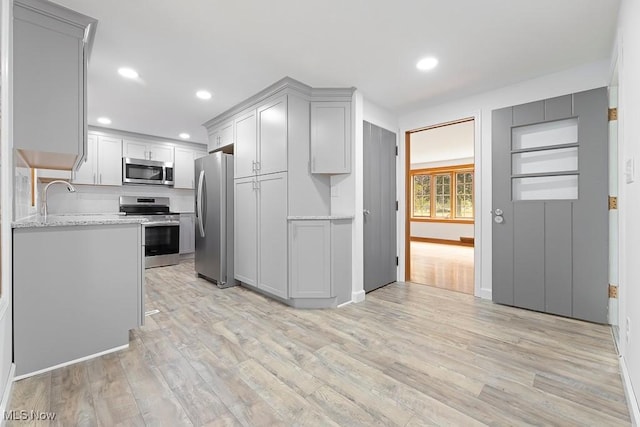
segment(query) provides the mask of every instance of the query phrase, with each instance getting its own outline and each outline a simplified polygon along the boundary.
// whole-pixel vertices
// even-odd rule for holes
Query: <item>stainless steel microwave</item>
[[[170,186],[174,186],[174,166],[172,162],[165,162],[128,158],[124,157],[123,160],[122,175],[123,173],[123,184],[146,184]]]

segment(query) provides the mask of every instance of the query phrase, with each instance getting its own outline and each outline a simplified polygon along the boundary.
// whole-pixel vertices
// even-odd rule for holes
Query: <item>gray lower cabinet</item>
[[[90,46],[97,21],[93,19],[47,1],[35,0],[15,0],[13,28],[14,124],[14,147],[18,149],[31,167],[69,170],[77,168],[85,155],[87,133],[86,110],[86,72]]]
[[[254,177],[236,179],[234,183],[234,210],[235,214],[234,225],[234,242],[235,278],[242,283],[283,299],[288,298],[287,263],[287,172]]]
[[[328,298],[332,296],[331,279],[331,225],[329,220],[311,220],[307,221],[290,221],[289,226],[289,256],[290,260],[289,271],[292,298]]]
[[[180,213],[180,237],[179,250],[180,254],[186,254],[195,252],[195,214],[191,213]]]
[[[295,219],[289,221],[289,280],[291,303],[294,307],[309,308],[333,307],[351,300],[351,218],[344,219]]]
[[[18,228],[13,230],[13,271],[14,359],[17,376],[33,373],[129,344],[129,330],[142,325],[144,317],[144,228],[137,224]]]

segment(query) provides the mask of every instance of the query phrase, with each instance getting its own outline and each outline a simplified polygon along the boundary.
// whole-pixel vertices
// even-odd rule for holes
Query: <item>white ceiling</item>
[[[89,124],[96,125],[98,116],[110,116],[113,128],[173,138],[181,132],[189,132],[195,141],[206,142],[206,134],[201,124],[284,76],[290,76],[314,87],[358,87],[369,100],[398,114],[422,107],[610,57],[619,0],[451,0],[325,0],[312,2],[297,0],[54,0],[60,4],[99,20],[89,71]],[[430,73],[419,73],[414,66],[419,58],[431,55],[439,57],[440,65]],[[115,72],[122,66],[134,67],[140,74],[140,81],[126,81]],[[200,88],[209,89],[214,95],[210,101],[201,101],[193,95]]]
[[[412,165],[418,164],[442,162],[450,160],[474,158],[474,121],[467,121],[465,122],[434,128],[412,133],[410,135],[410,160]]]

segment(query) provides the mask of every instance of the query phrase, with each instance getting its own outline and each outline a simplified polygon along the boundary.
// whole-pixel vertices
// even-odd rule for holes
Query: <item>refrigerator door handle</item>
[[[198,226],[200,233],[201,237],[205,238],[205,233],[203,223],[202,200],[203,189],[204,181],[204,170],[201,170],[198,181],[198,186],[196,198],[197,198],[196,207],[196,215],[198,219]]]

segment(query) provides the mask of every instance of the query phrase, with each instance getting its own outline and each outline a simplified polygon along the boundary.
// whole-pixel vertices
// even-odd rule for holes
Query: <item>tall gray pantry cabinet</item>
[[[351,99],[354,89],[315,89],[289,78],[285,78],[205,124],[208,130],[211,150],[234,153],[234,245],[235,277],[243,285],[293,306],[309,308],[332,307],[349,300],[351,295],[351,215],[331,215],[331,175],[350,173],[351,145]],[[320,250],[299,239],[308,238],[301,231],[300,221],[322,221],[327,231],[315,233]],[[321,270],[311,285],[301,284],[300,267],[308,264],[312,257]],[[227,135],[222,143],[221,135]],[[331,157],[333,151],[338,160]],[[323,114],[314,114],[319,109]]]

